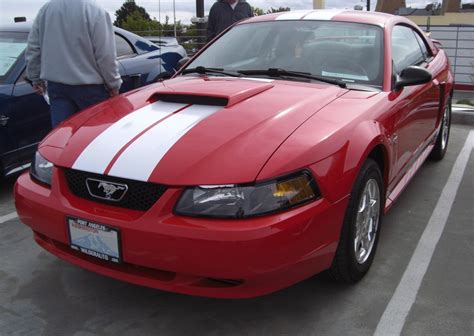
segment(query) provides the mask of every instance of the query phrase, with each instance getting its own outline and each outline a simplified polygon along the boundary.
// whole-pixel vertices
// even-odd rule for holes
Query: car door
[[[43,96],[37,95],[30,84],[24,78],[24,73],[16,79],[11,98],[9,127],[14,135],[17,148],[17,158],[20,165],[26,164],[30,162],[36,150],[38,144],[47,134],[51,129],[51,123],[49,106],[46,102]]]
[[[143,71],[143,68],[130,66],[140,61],[135,58],[139,55],[138,54],[133,46],[129,42],[125,37],[115,32],[115,36],[117,55],[117,59],[119,63],[120,67],[120,72],[123,82],[120,91],[121,93],[126,92],[139,87],[143,85],[142,82],[142,75],[140,71]]]
[[[11,116],[9,107],[11,95],[13,88],[13,84],[0,84],[0,177],[8,171],[15,168],[17,163],[16,156],[16,152],[17,144],[16,146],[14,135],[8,125]]]
[[[116,43],[123,46],[122,52],[132,49],[136,53],[130,56],[124,55],[119,57],[119,61],[124,67],[127,74],[127,80],[131,83],[135,83],[137,87],[147,85],[157,81],[165,71],[171,74],[175,72],[174,67],[183,56],[176,52],[170,52],[174,48],[162,47],[158,47],[142,39],[138,36],[134,38],[130,32],[125,35],[121,35],[116,33]],[[127,45],[123,42],[127,42]]]
[[[43,98],[35,95],[32,88],[23,78],[26,65],[24,55],[27,44],[28,33],[23,31],[1,31],[0,36],[0,139],[0,163],[7,175],[20,170],[22,166],[30,162],[37,144],[50,129],[49,114],[49,109]]]
[[[396,158],[395,167],[398,177],[401,177],[409,167],[411,162],[417,157],[424,148],[428,139],[433,132],[437,120],[439,105],[439,90],[436,79],[428,83],[409,87],[405,87],[399,92],[395,92],[398,107],[396,127],[396,132],[391,139],[396,145]],[[406,67],[414,65],[420,66],[430,69],[429,60],[422,50],[415,34],[419,34],[410,27],[402,25],[396,25],[392,31],[392,62],[395,75],[399,75]]]

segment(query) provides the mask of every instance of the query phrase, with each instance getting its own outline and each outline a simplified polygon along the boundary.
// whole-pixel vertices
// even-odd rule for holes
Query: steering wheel
[[[360,65],[350,58],[346,56],[342,55],[333,55],[333,56],[326,58],[323,62],[321,66],[322,71],[324,71],[341,74],[342,75],[344,74],[365,77],[369,79],[366,69]]]

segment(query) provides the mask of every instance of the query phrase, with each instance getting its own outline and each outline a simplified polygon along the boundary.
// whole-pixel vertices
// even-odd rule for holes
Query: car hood
[[[347,91],[333,85],[297,82],[215,77],[216,78],[186,76],[150,86],[132,93],[115,98],[94,107],[70,119],[43,141],[40,150],[48,155],[48,148],[61,149],[60,154],[48,156],[59,166],[124,178],[173,185],[190,185],[244,183],[253,181],[272,155],[289,136],[312,115]]]

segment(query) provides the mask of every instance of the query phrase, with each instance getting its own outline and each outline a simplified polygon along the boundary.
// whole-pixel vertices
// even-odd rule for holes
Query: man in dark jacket
[[[246,18],[253,17],[253,13],[250,5],[244,0],[218,0],[212,7],[209,14],[207,29],[207,40],[209,41],[234,23]]]

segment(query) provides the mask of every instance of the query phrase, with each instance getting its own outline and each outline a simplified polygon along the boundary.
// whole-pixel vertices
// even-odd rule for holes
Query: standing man
[[[236,22],[246,18],[253,17],[253,13],[250,5],[244,0],[218,0],[211,8],[208,19],[207,32],[207,41],[211,40],[224,30]]]
[[[116,56],[115,36],[112,23],[109,14],[93,0],[50,0],[40,10],[35,20],[28,38],[28,44],[26,52],[27,68],[27,76],[33,83],[33,87],[38,94],[45,94],[47,84],[47,91],[50,99],[52,126],[54,127],[62,121],[77,112],[110,97],[118,95],[122,82],[119,72]]]

